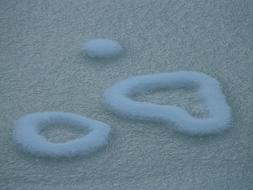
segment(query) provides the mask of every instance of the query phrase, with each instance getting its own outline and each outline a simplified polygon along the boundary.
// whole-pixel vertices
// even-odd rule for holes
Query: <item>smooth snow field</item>
[[[178,190],[250,190],[253,185],[253,46],[252,38],[253,30],[253,1],[227,0],[80,0],[73,1],[62,0],[40,0],[34,1],[0,0],[0,98],[1,102],[0,143],[0,190],[121,190]],[[222,133],[202,136],[194,136],[179,132],[174,122],[161,123],[150,120],[136,120],[126,117],[118,117],[119,113],[105,105],[104,93],[118,83],[138,76],[180,72],[179,71],[204,73],[219,82],[221,100],[215,108],[229,106],[232,127]],[[25,151],[14,140],[17,121],[24,116],[40,112],[67,112],[104,123],[112,129],[106,145],[87,154],[75,154],[71,157],[59,157],[37,156],[37,152]],[[213,115],[196,88],[175,88],[149,89],[143,92],[140,87],[139,92],[130,97],[132,101],[167,107],[176,106],[193,117],[203,121]],[[29,135],[29,129],[22,134],[21,142],[28,142],[28,147],[44,148],[33,143],[34,134],[44,138],[46,143],[58,145],[83,139],[92,133],[92,129],[85,125],[81,129],[71,122],[46,122],[47,126]],[[111,39],[123,46],[124,52],[117,57],[94,59],[83,54],[83,44],[93,39]],[[115,53],[113,46],[102,46],[100,42],[97,47],[108,55],[108,51]],[[213,114],[226,124],[222,114],[224,110],[219,110]],[[217,95],[213,90],[208,95],[209,100],[214,100]],[[75,146],[74,150],[84,150],[82,146]],[[115,102],[116,106],[122,109],[122,104]],[[182,122],[179,116],[177,121]]]

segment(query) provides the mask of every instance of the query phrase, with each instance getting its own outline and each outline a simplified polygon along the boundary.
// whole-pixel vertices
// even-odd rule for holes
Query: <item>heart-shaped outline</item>
[[[188,71],[178,71],[180,72],[165,73],[137,76],[118,82],[104,92],[104,103],[113,111],[120,116],[143,120],[150,121],[155,121],[169,123],[173,122],[176,125],[169,125],[179,132],[194,135],[205,135],[218,133],[230,127],[231,119],[231,111],[229,106],[227,105],[225,97],[222,92],[218,81],[211,77],[203,73]],[[198,92],[208,113],[208,118],[196,118],[192,116],[185,110],[177,106],[161,105],[145,102],[138,102],[130,99],[130,96],[149,90],[155,90],[163,88],[179,88],[177,87],[198,88]]]

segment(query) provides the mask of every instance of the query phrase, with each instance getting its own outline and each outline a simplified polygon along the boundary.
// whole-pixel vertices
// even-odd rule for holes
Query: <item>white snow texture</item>
[[[39,112],[37,113],[33,113],[20,118],[16,123],[16,127],[14,131],[14,139],[17,144],[21,145],[23,150],[39,156],[60,157],[70,157],[80,155],[85,155],[89,154],[106,145],[110,131],[110,127],[103,123],[98,121],[92,120],[82,116],[70,113],[60,112]],[[50,142],[43,136],[39,134],[41,129],[52,124],[60,125],[63,124],[67,124],[74,127],[82,128],[87,128],[91,130],[88,134],[81,138],[79,138],[62,143],[54,143]]]
[[[82,50],[84,53],[86,55],[93,58],[109,58],[114,57],[120,54],[123,50],[122,46],[116,41],[107,39],[94,39],[86,42],[83,47]]]
[[[204,135],[213,134],[221,132],[225,129],[231,127],[231,113],[230,108],[227,104],[218,82],[213,78],[203,73],[187,71],[178,71],[180,72],[165,73],[139,76],[120,81],[105,91],[104,96],[104,100],[109,109],[110,109],[120,116],[143,120],[166,123],[168,126],[172,127],[177,131],[193,135]],[[151,90],[165,89],[182,88],[190,88],[197,89],[202,101],[208,112],[208,118],[197,118],[193,117],[185,110],[177,106],[165,105],[161,105],[145,102],[138,102],[131,99],[130,96]],[[175,125],[170,125],[172,121]]]

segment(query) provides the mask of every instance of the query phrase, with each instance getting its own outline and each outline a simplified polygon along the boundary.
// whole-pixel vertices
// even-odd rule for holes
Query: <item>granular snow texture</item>
[[[247,190],[252,187],[253,129],[253,64],[253,48],[252,36],[253,4],[252,0],[169,0],[78,0],[74,1],[64,0],[39,0],[35,1],[25,0],[0,0],[0,74],[1,98],[0,147],[0,189],[31,190],[88,189],[157,190],[179,189],[184,190],[194,189],[217,190]],[[103,92],[118,81],[134,76],[154,73],[180,71],[180,70],[203,72],[217,79],[221,85],[228,104],[231,108],[233,116],[233,128],[222,135],[203,137],[191,137],[179,134],[159,124],[143,123],[119,118],[105,109],[102,103]],[[35,157],[18,150],[12,140],[12,133],[17,119],[30,112],[59,111],[77,113],[106,123],[111,126],[113,131],[111,141],[104,149],[88,157],[55,160]],[[98,38],[116,39],[124,44],[125,54],[114,60],[94,60],[81,56],[80,48],[84,40]],[[201,104],[196,104],[198,98],[194,92],[189,94],[184,91],[173,91],[168,99],[167,91],[140,97],[144,101],[184,105],[191,112],[191,108],[201,109]]]

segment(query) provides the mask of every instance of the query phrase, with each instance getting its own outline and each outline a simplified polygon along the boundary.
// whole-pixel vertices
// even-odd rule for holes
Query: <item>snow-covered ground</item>
[[[40,0],[36,1],[0,0],[0,77],[1,97],[0,148],[0,189],[52,190],[67,189],[143,189],[160,190],[175,189],[186,190],[190,189],[221,190],[247,190],[252,187],[253,175],[253,84],[253,44],[252,40],[253,22],[253,4],[251,0],[242,1],[238,0],[168,0],[79,0],[75,1],[63,0]],[[106,109],[103,103],[103,92],[117,82],[138,75],[177,71],[181,70],[203,72],[213,77],[219,81],[228,104],[232,108],[233,128],[219,135],[196,137],[180,134],[163,125],[120,118]],[[112,129],[111,137],[106,147],[91,155],[64,159],[40,158],[21,151],[14,143],[12,137],[16,119],[26,114],[46,111],[70,112],[85,116],[108,124]],[[202,117],[206,114],[195,90],[176,89],[145,94],[135,97],[136,100],[168,105],[179,105],[194,115]],[[120,56],[110,59],[93,59],[83,56],[81,49],[84,42],[96,38],[114,39],[124,47],[124,53]],[[80,136],[80,131],[68,127],[59,128],[46,129],[41,133],[53,142],[61,142]]]

